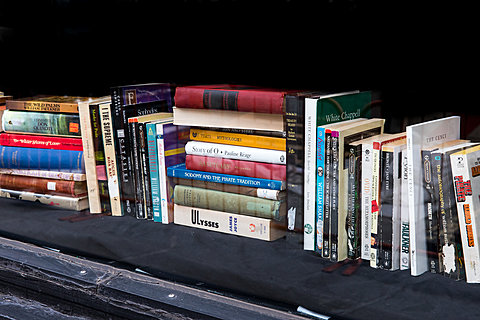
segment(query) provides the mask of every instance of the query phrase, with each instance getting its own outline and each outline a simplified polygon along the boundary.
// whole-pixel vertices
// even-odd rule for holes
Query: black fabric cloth
[[[293,308],[300,305],[316,312],[345,318],[360,319],[384,318],[393,319],[452,319],[480,317],[478,302],[480,298],[479,286],[449,279],[437,274],[426,274],[413,278],[408,271],[388,271],[372,269],[364,262],[351,277],[342,275],[348,264],[330,273],[322,272],[324,268],[333,265],[314,254],[303,250],[302,235],[290,233],[284,238],[273,242],[267,242],[179,226],[173,224],[167,225],[125,217],[113,217],[107,216],[76,222],[60,221],[59,218],[75,214],[69,211],[55,209],[39,204],[8,199],[0,199],[0,236],[11,238],[58,249],[73,254],[100,258],[106,261],[114,261],[139,268],[178,281],[182,279],[209,288],[222,289],[229,293],[266,300]]]

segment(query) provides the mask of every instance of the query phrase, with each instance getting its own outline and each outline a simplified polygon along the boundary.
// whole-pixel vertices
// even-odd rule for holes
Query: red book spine
[[[286,92],[278,90],[264,89],[249,89],[235,86],[222,88],[205,86],[189,86],[185,87],[177,87],[175,97],[175,106],[180,108],[215,109],[230,110],[235,111],[280,114],[284,114],[284,101]]]
[[[24,134],[4,133],[0,133],[0,145],[6,146],[21,147],[34,148],[49,149],[64,150],[79,151],[83,151],[82,141],[81,138],[72,138],[62,137],[48,136],[36,135]]]
[[[14,190],[46,194],[52,194],[73,197],[78,197],[87,195],[86,182],[68,181],[43,178],[39,178],[4,174],[0,174],[0,188],[10,189]]]
[[[212,157],[193,155],[186,155],[186,168],[191,170],[220,173],[225,174],[257,178],[286,181],[286,165],[264,163],[258,162],[238,160],[223,158]]]

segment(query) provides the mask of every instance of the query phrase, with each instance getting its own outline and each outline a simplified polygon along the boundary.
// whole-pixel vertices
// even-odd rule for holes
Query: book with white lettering
[[[174,223],[180,225],[201,229],[219,232],[267,241],[274,241],[284,236],[286,232],[286,228],[283,223],[279,223],[271,219],[261,218],[206,209],[184,206],[174,204]]]
[[[460,117],[454,116],[408,126],[406,127],[407,137],[408,175],[410,236],[411,256],[411,275],[416,276],[420,275],[428,270],[428,262],[426,240],[426,233],[423,188],[422,179],[421,150],[437,144],[460,138]]]
[[[480,283],[480,206],[480,144],[455,153],[450,156],[452,173],[456,199],[459,224],[462,242],[465,263],[466,279],[467,283]]]
[[[284,151],[247,147],[238,146],[204,142],[196,141],[189,141],[185,146],[185,150],[186,154],[216,157],[231,159],[278,164],[286,164],[286,152]]]
[[[400,270],[408,270],[410,267],[410,243],[409,220],[408,190],[408,172],[407,153],[406,148],[402,150],[401,185],[401,236],[400,259]]]

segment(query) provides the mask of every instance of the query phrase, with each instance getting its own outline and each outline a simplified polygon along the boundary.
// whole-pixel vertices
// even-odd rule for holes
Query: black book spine
[[[101,209],[103,213],[111,211],[110,199],[108,189],[108,182],[105,170],[106,170],[105,157],[104,153],[103,138],[101,129],[101,125],[99,115],[99,104],[95,104],[90,106],[89,110],[93,137],[93,143],[95,155],[97,177],[99,188],[101,204]]]
[[[132,147],[131,154],[131,158],[133,162],[133,168],[132,172],[133,178],[132,180],[135,188],[134,197],[136,216],[137,219],[145,219],[146,217],[144,210],[143,193],[143,185],[141,181],[143,175],[141,172],[140,154],[139,147],[139,129],[138,122],[129,122],[129,130],[130,144]]]
[[[331,222],[331,226],[330,230],[331,236],[331,261],[338,261],[338,203],[339,199],[338,195],[339,171],[339,143],[338,132],[333,131],[331,135],[332,136],[332,140],[331,144],[332,152],[331,188],[331,212],[330,216]]]
[[[304,170],[303,171],[304,162],[304,98],[296,96],[286,96],[286,114],[285,118],[286,124],[286,139],[287,159],[286,163],[287,177],[287,207],[288,229],[303,232],[303,216]]]
[[[347,220],[346,224],[347,230],[347,254],[349,259],[357,259],[360,255],[360,231],[361,227],[360,212],[361,198],[360,189],[361,173],[360,175],[361,165],[361,145],[353,146],[348,147],[348,152],[345,153],[345,162],[348,176],[348,195]]]
[[[324,210],[323,233],[323,252],[322,256],[325,258],[330,258],[331,244],[330,238],[331,218],[331,182],[332,160],[332,150],[331,143],[332,145],[331,133],[329,130],[325,130],[325,159],[324,182]]]
[[[438,258],[439,262],[438,264],[440,273],[445,273],[444,266],[444,259],[443,250],[448,242],[448,233],[447,226],[446,213],[444,205],[445,203],[444,198],[443,181],[441,176],[442,174],[442,160],[440,155],[431,154],[432,182],[434,186],[434,191],[432,195],[433,212],[436,216],[438,223]],[[450,263],[454,263],[453,259]]]
[[[434,188],[432,180],[431,151],[422,150],[423,180],[424,205],[427,247],[426,245],[430,273],[440,273],[438,257],[439,252],[438,237],[438,223],[436,214],[434,211],[434,207],[432,199],[433,198]]]
[[[111,109],[113,129],[113,134],[115,149],[115,153],[117,164],[117,169],[119,180],[120,197],[122,205],[122,215],[128,215],[135,216],[134,195],[134,186],[132,174],[132,168],[130,156],[130,150],[126,148],[128,136],[125,133],[127,120],[125,117],[125,111],[123,107],[122,89],[118,87],[114,87],[111,92],[112,98]]]
[[[143,187],[144,207],[146,214],[147,219],[153,220],[153,205],[152,200],[150,180],[150,176],[149,159],[147,149],[148,144],[147,139],[146,124],[142,122],[143,123],[138,123],[139,131],[139,146],[141,159],[142,177]]]
[[[389,270],[392,269],[392,259],[393,237],[393,195],[394,179],[393,170],[394,160],[393,153],[389,151],[381,151],[381,177],[380,200],[380,219],[379,224],[380,230],[380,243],[379,245],[380,249],[377,254],[380,260],[379,267]]]

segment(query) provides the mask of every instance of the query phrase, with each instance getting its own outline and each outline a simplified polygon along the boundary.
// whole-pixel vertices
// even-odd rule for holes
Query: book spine
[[[379,221],[380,207],[379,198],[380,175],[380,150],[381,146],[379,142],[374,142],[372,150],[372,174],[371,197],[371,245],[370,266],[376,269],[379,265],[380,256],[379,254],[380,246]]]
[[[4,133],[0,133],[0,145],[8,146],[25,147],[48,149],[66,150],[79,151],[83,151],[82,140],[78,138],[71,138],[61,137],[47,136],[24,134]]]
[[[153,220],[153,209],[151,192],[150,175],[150,171],[148,155],[147,144],[147,136],[146,127],[145,123],[139,123],[139,134],[140,132],[139,141],[139,146],[141,165],[142,170],[141,172],[142,176],[143,192],[143,198],[145,214],[147,219]]]
[[[282,114],[284,111],[284,100],[285,92],[254,90],[220,90],[191,87],[177,87],[175,97],[175,107],[184,108],[217,109],[226,110],[230,110],[246,112],[271,113]]]
[[[480,269],[478,265],[480,262],[480,253],[478,247],[478,238],[476,224],[476,213],[473,206],[473,202],[471,181],[467,163],[467,156],[464,154],[452,154],[450,156],[453,181],[457,206],[458,217],[465,263],[466,279],[467,283],[480,283]]]
[[[347,227],[347,255],[349,259],[355,259],[360,257],[360,232],[361,224],[360,215],[361,201],[360,197],[361,167],[361,145],[357,146],[350,146],[345,161],[347,170],[348,186]]]
[[[87,188],[85,182],[68,181],[47,179],[43,178],[36,178],[23,176],[7,175],[0,174],[0,188],[8,189],[12,189],[37,193],[46,193],[74,197],[87,196]]]
[[[455,256],[447,252],[444,254],[443,250],[449,242],[448,237],[447,221],[446,216],[444,195],[442,175],[442,155],[434,153],[431,153],[432,183],[434,187],[434,191],[432,195],[433,211],[436,215],[438,220],[438,249],[439,269],[443,273],[450,272],[451,270],[446,271],[445,265],[455,265]],[[450,259],[448,263],[445,262],[446,259]]]
[[[380,174],[381,178],[380,185],[380,219],[379,223],[380,235],[380,247],[377,253],[380,262],[377,266],[387,270],[392,270],[393,228],[393,200],[394,176],[393,172],[394,158],[393,152],[387,151],[381,151],[381,170]]]
[[[101,212],[111,212],[110,198],[108,190],[108,179],[106,173],[105,162],[105,158],[101,125],[100,121],[99,104],[94,104],[89,107],[91,124],[93,143],[95,158],[97,180],[98,182],[100,198],[101,208]]]
[[[361,196],[362,210],[361,221],[363,221],[362,226],[361,235],[361,245],[362,252],[361,258],[367,260],[371,260],[371,233],[372,225],[371,199],[372,177],[372,163],[373,145],[366,143],[362,145],[362,167],[361,171],[362,179],[361,183],[362,192]]]
[[[442,177],[444,196],[448,234],[449,245],[443,248],[443,252],[448,256],[450,252],[453,256],[454,254],[455,264],[453,265],[449,265],[444,268],[447,271],[443,274],[448,274],[455,279],[462,280],[466,278],[465,269],[465,263],[460,230],[459,225],[459,216],[457,210],[457,206],[455,194],[455,187],[453,181],[451,166],[450,154],[447,153],[443,155],[442,166]]]
[[[241,214],[271,219],[280,220],[285,214],[285,208],[281,201],[277,201],[224,192],[213,190],[177,185],[174,191],[175,204],[232,213]]]
[[[95,214],[102,212],[99,187],[96,170],[95,149],[94,151],[93,135],[91,123],[90,112],[88,103],[79,103],[79,119],[80,121],[82,134],[83,154],[87,179],[87,187],[90,212]]]
[[[180,225],[230,234],[251,238],[267,241],[273,241],[282,237],[285,235],[285,229],[280,225],[276,224],[273,220],[256,217],[241,215],[205,209],[182,206],[175,204],[175,209],[174,223]]]
[[[316,186],[315,195],[316,201],[315,205],[316,227],[315,251],[321,255],[323,254],[324,234],[324,192],[325,154],[325,129],[320,127],[317,128],[316,151]]]
[[[79,114],[61,114],[49,113],[29,112],[5,110],[2,119],[2,123],[4,131],[9,132],[32,133],[37,134],[61,136],[72,137],[81,137]]]
[[[434,209],[433,196],[434,191],[432,167],[431,162],[431,151],[421,150],[422,160],[422,169],[423,197],[424,201],[423,206],[425,221],[426,243],[428,262],[429,269],[431,273],[440,273],[439,264],[438,228],[437,213]]]
[[[61,113],[73,113],[75,114],[79,112],[79,104],[75,103],[59,102],[54,102],[54,103],[43,101],[28,101],[8,100],[6,104],[7,109],[31,112],[38,112]]]
[[[0,174],[22,175],[25,176],[45,178],[54,179],[64,180],[81,181],[86,181],[86,175],[81,173],[60,172],[52,171],[39,170],[19,169],[10,169],[0,168]]]
[[[190,170],[194,170],[227,174],[241,176],[284,181],[286,180],[286,166],[282,165],[258,162],[237,160],[204,156],[190,155],[186,155],[186,168]]]
[[[157,151],[159,164],[160,196],[161,213],[162,215],[161,220],[163,224],[167,224],[171,222],[169,218],[168,206],[167,199],[167,177],[165,173],[165,168],[167,168],[165,160],[165,153],[164,130],[164,124],[157,124],[156,130],[157,132]]]
[[[394,156],[393,161],[394,164],[393,169],[393,199],[392,222],[392,270],[399,270],[400,266],[401,235],[401,202],[402,180],[402,151],[403,147],[394,152]]]
[[[141,172],[141,167],[139,145],[139,135],[138,122],[135,121],[131,122],[129,120],[129,129],[130,135],[129,135],[131,150],[131,158],[133,162],[132,167],[132,174],[133,178],[132,180],[134,187],[134,200],[136,216],[137,219],[146,219],[146,215],[144,211],[143,192],[143,184],[141,180],[142,175]]]
[[[190,139],[196,141],[233,145],[249,147],[268,149],[283,151],[286,151],[286,141],[284,138],[253,135],[215,131],[206,130],[195,128],[190,128]]]
[[[224,133],[238,134],[245,135],[254,135],[264,137],[270,137],[281,138],[285,139],[286,137],[286,132],[284,131],[275,131],[257,130],[249,129],[229,128],[215,128],[215,132]],[[208,127],[204,128],[200,126],[196,128],[200,129],[198,130],[204,130],[211,131]]]
[[[247,187],[236,185],[232,185],[221,183],[188,179],[178,178],[174,178],[172,182],[176,185],[181,185],[214,190],[226,192],[267,199],[274,200],[285,200],[286,196],[285,191],[274,190],[259,188]]]
[[[255,148],[236,146],[227,145],[215,143],[210,143],[195,141],[189,141],[185,146],[185,153],[194,155],[216,157],[239,160],[270,163],[277,164],[286,164],[286,153],[283,151]]]
[[[315,250],[316,234],[315,225],[316,227],[316,209],[315,205],[316,187],[316,150],[317,139],[316,116],[316,100],[310,99],[305,99],[305,117],[304,124],[305,128],[304,141],[305,141],[304,148],[304,208],[304,250]]]
[[[160,186],[158,164],[158,156],[156,134],[157,136],[156,128],[156,124],[151,123],[147,123],[147,137],[148,153],[150,172],[150,180],[152,201],[153,217],[154,222],[161,222],[160,192]]]
[[[285,104],[286,106],[285,123],[286,133],[286,146],[287,150],[286,154],[287,186],[287,203],[288,211],[287,222],[289,230],[304,231],[304,146],[303,142],[304,134],[304,106],[305,100],[300,97],[292,96],[287,96]]]
[[[324,184],[324,204],[323,239],[323,252],[322,257],[326,258],[330,258],[331,254],[331,189],[331,185],[332,157],[332,145],[331,130],[325,130],[325,168],[324,175],[325,173]]]
[[[2,146],[0,149],[0,167],[10,169],[30,169],[39,170],[62,171],[80,173],[84,173],[85,169],[83,159],[83,151],[55,150],[32,148],[26,148]]]
[[[332,150],[331,191],[330,202],[331,210],[330,214],[331,226],[330,230],[331,236],[331,255],[330,257],[331,261],[338,261],[339,255],[339,250],[342,250],[338,247],[339,241],[339,213],[338,209],[339,193],[338,195],[339,189],[339,136],[338,131],[332,131],[331,134],[332,139],[331,146]]]
[[[61,209],[80,211],[88,209],[88,197],[81,197],[75,198],[71,197],[67,197],[56,195],[35,193],[23,191],[4,189],[0,188],[0,197],[13,199],[17,199],[26,201],[37,202],[54,207]]]
[[[401,240],[400,263],[400,270],[408,270],[410,267],[410,243],[409,220],[408,193],[408,174],[407,151],[402,149],[402,173],[401,180],[402,178],[401,187]]]
[[[167,168],[167,173],[169,177],[175,177],[205,181],[222,183],[236,185],[268,189],[275,190],[285,190],[285,183],[282,181],[262,179],[229,175],[205,172],[195,171],[186,169],[184,165],[180,165],[176,166],[172,166]]]
[[[125,210],[122,210],[122,204],[120,196],[120,192],[119,179],[117,169],[117,164],[115,150],[115,146],[113,138],[112,121],[112,116],[111,109],[109,104],[103,104],[99,106],[100,119],[103,142],[105,161],[106,172],[108,183],[109,196],[112,216],[122,216]]]

